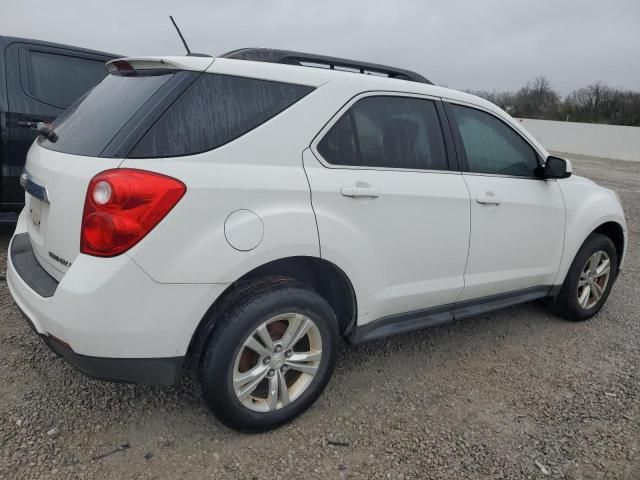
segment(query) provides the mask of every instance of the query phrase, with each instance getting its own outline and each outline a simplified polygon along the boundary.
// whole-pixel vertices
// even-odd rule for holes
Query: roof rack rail
[[[241,48],[223,54],[219,57],[225,58],[256,61],[333,69],[342,71],[383,76],[433,85],[433,83],[418,73],[408,70],[372,63],[350,60],[342,58],[299,52],[265,48]]]

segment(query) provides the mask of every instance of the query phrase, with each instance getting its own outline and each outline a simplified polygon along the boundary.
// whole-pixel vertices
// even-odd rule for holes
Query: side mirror
[[[571,164],[565,159],[553,156],[547,157],[543,171],[543,178],[547,179],[550,178],[561,179],[570,177],[572,173]]]

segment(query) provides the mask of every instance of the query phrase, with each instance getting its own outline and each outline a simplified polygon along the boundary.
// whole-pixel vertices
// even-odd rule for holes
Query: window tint
[[[72,106],[53,122],[53,126],[58,138],[55,143],[40,137],[40,143],[43,147],[53,150],[71,154],[91,156],[99,156],[106,146],[133,115],[155,92],[171,78],[173,74],[150,76],[137,76],[129,77],[125,76],[109,75],[91,91]]]
[[[75,56],[57,54],[41,51],[29,50],[26,59],[27,75],[22,75],[23,87],[29,95],[39,101],[58,108],[66,108],[82,95],[102,80],[107,74],[104,62]]]
[[[450,105],[459,128],[470,172],[513,175],[518,176],[534,176],[534,171],[538,165],[536,152],[521,136],[503,122],[491,115],[473,108],[456,105]]]
[[[319,152],[330,163],[337,165],[439,170],[447,168],[444,141],[435,105],[432,101],[413,98],[389,96],[366,97],[352,106],[331,129],[318,145]]]
[[[352,118],[350,112],[346,112],[334,125],[329,132],[318,145],[318,149],[322,156],[331,163],[342,165],[361,165],[359,155],[357,154],[355,137],[353,131]]]
[[[257,127],[296,102],[313,90],[313,88],[299,85],[216,74],[203,74],[194,83],[165,113],[135,147],[129,156],[135,158],[177,156],[193,154],[213,149],[227,143]]]

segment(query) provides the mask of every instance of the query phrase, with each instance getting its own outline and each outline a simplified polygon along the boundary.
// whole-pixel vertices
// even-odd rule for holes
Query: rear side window
[[[537,153],[521,136],[503,122],[492,115],[470,107],[450,104],[461,136],[469,171],[479,173],[498,174],[531,177],[535,176],[535,171],[538,166]]]
[[[437,112],[434,101],[409,97],[389,96],[376,96],[363,98],[353,105],[338,121],[318,144],[318,151],[328,162],[336,165],[391,168],[441,170],[448,168],[443,137]]]
[[[199,153],[219,147],[237,138],[262,124],[311,92],[312,87],[225,75],[208,73],[200,76],[189,89],[184,92],[157,121],[132,150],[128,157],[137,158],[181,156]]]
[[[26,54],[26,71],[21,74],[23,90],[34,99],[51,106],[64,109],[99,82],[108,74],[103,62],[71,55],[56,54],[37,50],[28,50]]]

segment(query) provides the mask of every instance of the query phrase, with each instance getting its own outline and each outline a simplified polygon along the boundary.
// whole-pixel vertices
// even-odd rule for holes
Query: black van
[[[50,122],[79,97],[98,83],[107,75],[104,63],[118,57],[118,55],[36,40],[0,36],[0,222],[14,222],[24,203],[24,191],[19,184],[19,178],[25,163],[26,153],[37,135],[37,131],[23,125],[27,122]]]

